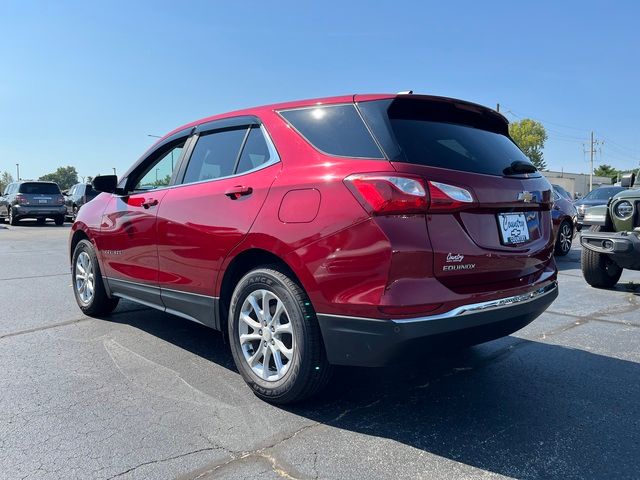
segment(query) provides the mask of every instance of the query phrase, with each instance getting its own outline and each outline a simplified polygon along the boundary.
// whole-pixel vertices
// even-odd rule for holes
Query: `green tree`
[[[545,128],[541,123],[531,119],[522,119],[521,121],[513,122],[509,126],[509,134],[524,153],[539,170],[546,170],[547,166],[543,156],[543,149],[547,136]]]
[[[614,182],[617,180],[618,174],[618,170],[611,166],[606,164],[604,164],[597,167],[594,171],[595,176],[607,177],[611,178]]]
[[[169,173],[166,177],[155,180],[151,185],[155,187],[159,187],[168,186],[171,180],[171,176]]]
[[[39,178],[39,180],[46,181],[51,181],[56,182],[59,186],[61,190],[66,190],[78,182],[78,175],[75,167],[71,166],[65,167],[59,167],[55,172],[44,175]]]
[[[13,178],[11,174],[7,171],[4,171],[0,176],[0,195],[3,193],[5,189],[8,184],[13,182]]]

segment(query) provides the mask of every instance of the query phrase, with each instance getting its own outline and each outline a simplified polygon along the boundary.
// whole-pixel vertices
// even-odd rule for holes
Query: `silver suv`
[[[0,198],[0,223],[8,219],[11,225],[17,225],[20,219],[35,218],[40,224],[45,223],[47,218],[52,218],[56,225],[64,225],[66,211],[65,200],[57,184],[53,182],[33,181],[22,181],[9,184]]]

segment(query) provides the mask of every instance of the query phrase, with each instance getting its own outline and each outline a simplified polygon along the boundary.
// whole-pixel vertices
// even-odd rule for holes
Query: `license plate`
[[[523,213],[503,213],[498,215],[498,221],[501,238],[503,244],[518,244],[528,242],[530,238],[528,226],[525,214]]]
[[[48,200],[44,199],[39,199],[38,202],[40,204],[47,204],[48,202]]]

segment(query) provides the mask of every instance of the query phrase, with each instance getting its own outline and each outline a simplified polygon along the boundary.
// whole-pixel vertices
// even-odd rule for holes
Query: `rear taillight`
[[[420,177],[379,174],[356,174],[345,178],[344,182],[347,186],[361,202],[367,211],[375,215],[420,213],[425,213],[428,206],[428,195],[424,180]]]
[[[27,198],[23,195],[21,194],[17,194],[15,198],[18,204],[24,205],[29,203]]]
[[[429,209],[430,212],[446,211],[456,211],[467,207],[474,202],[473,197],[469,191],[463,188],[433,181],[429,181],[430,204]]]
[[[376,215],[394,214],[433,213],[457,211],[467,208],[474,203],[473,195],[464,188],[433,181],[426,181],[421,177],[405,175],[368,174],[355,174],[344,179],[345,183],[370,213]]]

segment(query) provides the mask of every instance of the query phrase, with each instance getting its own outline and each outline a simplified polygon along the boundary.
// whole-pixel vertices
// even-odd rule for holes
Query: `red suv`
[[[174,130],[155,144],[121,178],[102,176],[94,179],[94,188],[104,193],[81,209],[70,235],[70,249],[74,291],[79,306],[87,315],[104,316],[115,308],[119,298],[129,299],[227,332],[237,369],[259,397],[275,403],[291,402],[312,395],[327,383],[332,365],[376,366],[422,354],[437,346],[479,343],[515,332],[540,315],[557,296],[551,215],[552,189],[508,136],[507,120],[493,110],[458,99],[404,94],[400,95],[361,95],[309,100],[248,109],[203,119]]]

